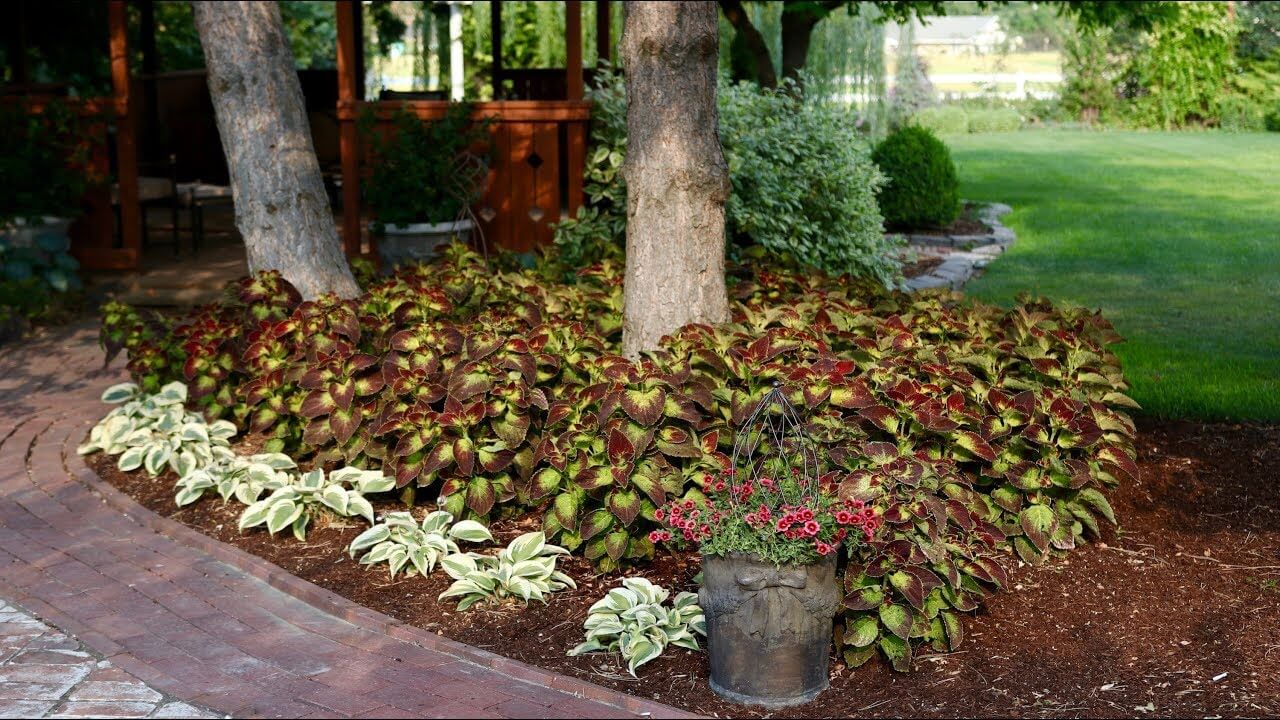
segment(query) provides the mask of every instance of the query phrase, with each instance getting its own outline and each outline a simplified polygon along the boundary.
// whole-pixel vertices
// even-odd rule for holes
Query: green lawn
[[[1015,211],[1004,220],[1019,236],[1014,247],[966,290],[980,299],[1007,305],[1023,290],[1046,296],[1057,302],[1099,307],[1128,340],[1117,348],[1135,397],[1150,415],[1178,418],[1280,420],[1280,134],[1041,131],[948,137],[960,172],[963,198],[1010,203]]]

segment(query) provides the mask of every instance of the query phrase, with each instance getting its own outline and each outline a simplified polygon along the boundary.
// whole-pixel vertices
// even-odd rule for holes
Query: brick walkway
[[[152,513],[99,480],[75,453],[75,447],[106,408],[97,399],[105,385],[124,379],[121,361],[103,370],[92,326],[84,325],[0,353],[0,598],[21,606],[73,636],[112,665],[168,697],[237,717],[679,717],[677,710],[544,671],[413,628],[298,579],[275,566]]]
[[[220,716],[186,703],[172,700],[105,660],[77,640],[46,624],[19,608],[0,601],[0,718],[34,717],[69,718],[105,717],[166,718],[215,718]]]

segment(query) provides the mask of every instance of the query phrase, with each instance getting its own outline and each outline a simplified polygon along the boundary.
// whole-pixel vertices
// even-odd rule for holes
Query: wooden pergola
[[[474,118],[494,118],[490,128],[493,160],[484,194],[476,213],[487,243],[512,250],[525,252],[551,240],[552,226],[566,212],[572,217],[581,206],[587,128],[591,104],[584,100],[584,76],[582,47],[581,0],[566,0],[566,67],[564,78],[564,99],[502,100],[474,103]],[[406,107],[426,122],[444,117],[449,102],[441,100],[385,101],[367,102],[362,97],[363,71],[361,15],[355,2],[338,2],[337,15],[339,96],[338,105],[343,179],[361,177],[365,158],[355,120],[370,105],[380,119],[387,120],[394,107]],[[376,239],[363,237],[360,188],[357,182],[343,181],[343,239],[348,255],[376,252]],[[492,73],[495,99],[503,94],[501,1],[492,1],[491,23],[494,64]],[[608,58],[611,51],[609,2],[597,1],[597,40],[600,57]]]
[[[488,245],[524,252],[551,240],[552,226],[566,213],[572,217],[581,206],[587,126],[591,104],[584,100],[581,0],[566,0],[566,63],[563,98],[506,100],[473,103],[475,118],[491,118],[492,161],[485,193],[475,212]],[[106,171],[109,162],[107,125],[113,121],[120,235],[116,243],[110,193],[97,188],[86,201],[89,212],[73,228],[73,252],[87,269],[137,269],[141,263],[142,228],[138,186],[138,103],[131,93],[126,0],[107,0],[112,96],[80,99],[74,103],[82,116],[100,118],[101,135],[95,135],[94,169]],[[392,109],[404,105],[426,123],[445,116],[448,100],[366,101],[363,96],[364,64],[359,0],[336,0],[338,100],[336,109],[340,130],[344,248],[349,255],[376,254],[376,238],[365,237],[359,180],[366,172],[366,156],[356,124],[365,107],[372,107],[376,117],[389,121]],[[501,0],[492,0],[495,97],[501,97],[503,80],[519,72],[502,68]],[[154,77],[155,28],[148,0],[144,0],[142,18],[144,78]],[[608,58],[611,53],[609,2],[598,0],[597,29],[599,57]],[[41,108],[41,98],[33,93],[25,99],[34,110]]]

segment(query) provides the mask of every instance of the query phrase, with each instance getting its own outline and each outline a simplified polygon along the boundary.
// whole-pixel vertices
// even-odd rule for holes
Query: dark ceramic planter
[[[703,556],[703,584],[698,597],[705,615],[710,661],[710,687],[718,694],[735,703],[782,707],[808,703],[828,687],[828,670],[834,615],[842,602],[836,578],[836,554],[832,554],[811,565],[779,567],[752,554],[733,553],[727,556]]]

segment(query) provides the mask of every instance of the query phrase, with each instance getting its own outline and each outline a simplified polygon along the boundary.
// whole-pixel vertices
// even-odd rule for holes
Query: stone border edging
[[[429,632],[364,606],[298,577],[274,564],[153,512],[102,479],[76,454],[68,467],[81,481],[113,508],[153,531],[206,553],[216,559],[243,570],[278,590],[353,624],[373,629],[390,637],[443,653],[539,687],[548,687],[607,704],[633,713],[662,718],[692,718],[701,717],[654,701],[619,692],[572,677],[555,673]]]
[[[957,291],[981,269],[1008,249],[1016,240],[1015,232],[1000,222],[1000,218],[1013,210],[1009,205],[1001,203],[985,203],[977,206],[976,214],[980,220],[991,227],[991,233],[979,235],[954,235],[948,236],[906,235],[909,244],[955,248],[960,247],[972,247],[968,250],[958,250],[947,254],[943,263],[924,275],[908,279],[903,283],[906,290],[912,292],[925,289],[945,287]]]

